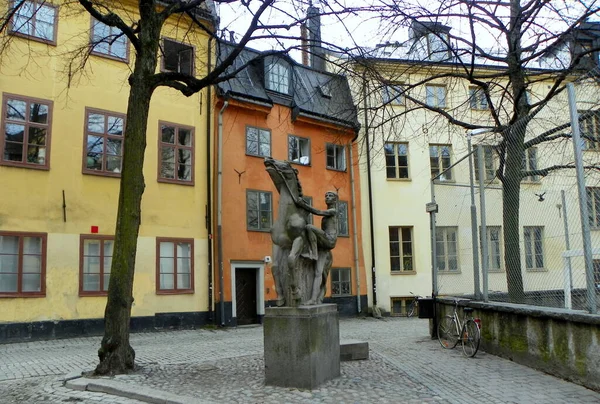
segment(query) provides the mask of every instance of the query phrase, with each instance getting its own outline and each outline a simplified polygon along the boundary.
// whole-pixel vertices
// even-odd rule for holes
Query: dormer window
[[[290,68],[283,62],[272,59],[265,62],[265,87],[269,90],[285,94],[289,94],[290,80]]]
[[[319,91],[323,97],[327,98],[331,98],[332,94],[331,93],[330,83],[326,83],[319,86],[318,87]]]
[[[430,60],[439,61],[445,60],[450,57],[449,48],[449,38],[448,34],[444,33],[428,33],[427,36],[428,56]]]
[[[163,60],[162,71],[180,73],[190,75],[194,75],[194,51],[193,47],[186,44],[167,39],[163,39]]]

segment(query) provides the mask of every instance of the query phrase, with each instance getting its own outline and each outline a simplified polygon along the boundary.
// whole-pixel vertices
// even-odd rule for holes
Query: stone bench
[[[368,342],[356,340],[340,340],[340,360],[342,361],[365,360],[369,358],[369,349]]]

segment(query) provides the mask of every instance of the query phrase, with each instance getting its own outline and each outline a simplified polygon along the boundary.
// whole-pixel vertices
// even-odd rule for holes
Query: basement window
[[[163,55],[162,72],[172,72],[193,75],[193,70],[194,50],[192,46],[182,43],[167,39],[163,39]]]

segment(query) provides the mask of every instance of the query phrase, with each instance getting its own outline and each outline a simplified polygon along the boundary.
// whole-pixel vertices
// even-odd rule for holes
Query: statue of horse
[[[272,271],[275,282],[275,288],[278,296],[277,305],[295,306],[310,300],[314,278],[314,269],[317,258],[316,245],[308,241],[306,229],[309,212],[297,206],[296,201],[303,197],[301,185],[298,179],[298,171],[288,162],[266,157],[264,163],[267,171],[280,195],[277,220],[273,224],[271,231],[271,236],[273,243],[273,253],[274,259]]]

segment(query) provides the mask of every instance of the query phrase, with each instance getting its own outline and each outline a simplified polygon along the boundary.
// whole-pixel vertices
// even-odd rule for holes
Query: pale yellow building
[[[1,37],[4,48],[1,57],[0,82],[3,133],[0,142],[0,340],[77,334],[101,329],[113,246],[121,161],[123,154],[122,141],[129,88],[127,80],[134,62],[134,50],[119,32],[96,21],[79,6],[58,1],[27,0],[14,16],[7,33]],[[145,186],[135,272],[132,329],[201,324],[208,319],[212,304],[209,289],[207,210],[207,135],[210,110],[206,89],[190,97],[184,97],[173,89],[159,88],[154,93],[150,108],[144,168]],[[161,45],[160,70],[203,73],[206,67],[208,36],[199,29],[191,28],[190,20],[180,19],[166,22]],[[115,11],[130,25],[137,19],[133,1],[130,6]],[[198,15],[210,24],[209,10]],[[80,70],[82,60],[87,58],[84,70]]]

